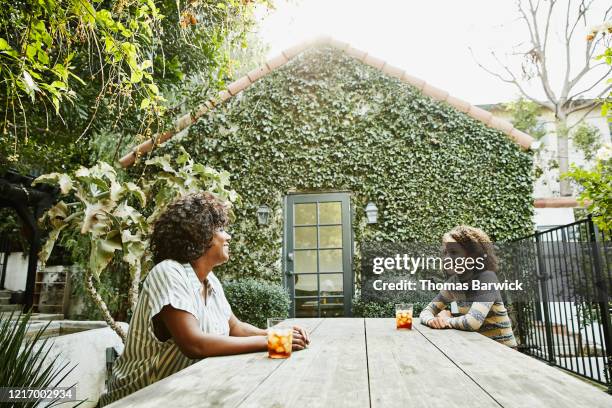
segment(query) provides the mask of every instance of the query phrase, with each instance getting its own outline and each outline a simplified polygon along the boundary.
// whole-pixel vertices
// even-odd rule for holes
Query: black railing
[[[610,316],[612,304],[610,296],[612,292],[612,244],[609,234],[602,233],[590,218],[534,234],[513,242],[510,261],[512,273],[525,282],[526,290],[516,299],[508,300],[514,316],[520,351],[559,367],[604,385],[612,394],[612,332]]]

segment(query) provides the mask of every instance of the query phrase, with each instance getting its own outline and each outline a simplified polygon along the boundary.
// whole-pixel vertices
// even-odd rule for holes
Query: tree
[[[2,116],[0,142],[0,167],[15,167],[28,172],[37,167],[41,172],[74,170],[80,165],[90,165],[103,155],[110,161],[123,146],[145,140],[180,114],[216,93],[230,76],[233,62],[230,53],[234,48],[246,46],[246,35],[254,21],[252,11],[257,4],[269,4],[267,0],[178,1],[174,0],[17,0],[4,4],[0,11],[0,112]]]
[[[568,115],[585,109],[584,117],[600,103],[598,99],[610,91],[612,85],[602,85],[602,81],[612,72],[612,68],[604,62],[594,63],[593,57],[610,42],[610,36],[605,34],[608,29],[603,30],[601,35],[593,35],[593,30],[588,31],[587,20],[591,19],[590,13],[594,8],[595,0],[586,0],[561,2],[557,0],[517,0],[519,17],[528,33],[529,43],[518,45],[512,57],[520,57],[520,67],[513,66],[508,62],[504,62],[494,51],[490,52],[502,71],[497,71],[478,63],[481,68],[503,81],[516,87],[521,96],[554,113],[557,138],[557,155],[560,174],[569,170],[568,145],[568,136],[573,126],[568,124]],[[551,57],[551,43],[556,38],[560,38],[563,64]],[[545,100],[540,100],[528,91],[527,87],[532,79],[536,79],[545,96]],[[560,191],[562,196],[571,195],[570,181],[566,178],[560,180]],[[584,47],[584,56],[577,69],[573,57],[576,47]],[[608,7],[605,12],[603,22],[609,20],[612,7]],[[553,79],[556,75],[562,79],[558,87],[553,86]],[[585,98],[586,94],[595,91],[595,98]],[[586,43],[580,33],[588,32]]]

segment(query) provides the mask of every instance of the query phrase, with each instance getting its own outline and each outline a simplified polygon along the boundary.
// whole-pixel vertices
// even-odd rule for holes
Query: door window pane
[[[336,250],[319,250],[319,258],[320,272],[343,272],[342,265],[342,252],[341,248]]]
[[[317,248],[317,227],[294,227],[295,235],[294,244],[296,249],[303,248]]]
[[[319,227],[319,248],[342,248],[342,225],[336,226],[325,226]]]
[[[321,317],[339,317],[344,316],[344,311],[343,298],[321,298],[320,308],[321,310]]]
[[[295,276],[295,296],[317,296],[318,287],[317,286],[317,274],[299,274]]]
[[[341,224],[341,202],[326,202],[324,203],[319,203],[319,224]]]
[[[294,253],[294,273],[317,273],[317,250],[296,250]]]
[[[300,204],[294,204],[294,213],[295,225],[316,225],[317,218],[316,207],[316,203],[304,203]]]
[[[317,298],[295,298],[295,317],[318,317],[318,305]]]
[[[319,274],[320,288],[320,296],[330,296],[339,295],[339,296],[343,294],[343,274]]]

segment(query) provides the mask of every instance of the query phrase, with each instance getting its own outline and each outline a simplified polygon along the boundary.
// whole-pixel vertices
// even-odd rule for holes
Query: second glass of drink
[[[402,304],[395,304],[396,314],[396,329],[412,329],[413,304],[402,303]]]

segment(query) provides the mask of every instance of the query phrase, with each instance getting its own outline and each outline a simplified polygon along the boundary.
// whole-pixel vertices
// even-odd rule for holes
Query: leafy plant
[[[45,388],[58,387],[65,378],[71,373],[75,366],[71,366],[69,362],[60,362],[59,356],[48,359],[51,348],[47,338],[41,338],[51,322],[33,333],[28,333],[30,314],[0,313],[0,367],[0,383],[4,387],[16,388],[20,387],[29,388]],[[39,401],[19,403],[19,406],[28,407],[38,406]],[[48,402],[48,406],[58,405],[58,400]]]
[[[0,140],[0,167],[9,166],[24,172],[40,166],[43,172],[73,170],[75,163],[88,166],[99,160],[114,161],[117,149],[128,143],[140,142],[162,129],[178,114],[188,112],[193,106],[217,93],[233,75],[232,49],[247,47],[246,35],[255,21],[253,11],[257,5],[271,5],[268,0],[240,1],[236,0],[202,1],[148,0],[20,0],[4,3],[0,13],[0,100],[3,136]],[[108,150],[98,143],[98,137],[112,141]],[[88,162],[90,146],[93,151],[93,160]]]
[[[39,254],[42,263],[47,260],[60,234],[66,229],[69,235],[77,233],[88,238],[85,242],[89,256],[84,275],[87,291],[102,313],[108,324],[125,340],[125,333],[112,317],[105,303],[95,288],[94,280],[99,281],[100,276],[117,254],[128,267],[131,278],[128,300],[133,312],[136,306],[143,265],[151,265],[150,254],[146,252],[151,225],[168,204],[178,197],[187,193],[208,190],[231,202],[236,201],[238,197],[234,191],[227,190],[230,175],[226,172],[220,172],[195,162],[184,150],[176,159],[177,169],[173,167],[169,157],[158,157],[146,163],[159,171],[148,180],[140,179],[140,184],[120,181],[114,168],[103,161],[90,168],[82,167],[72,175],[56,173],[40,176],[33,183],[55,183],[59,185],[61,196],[75,201],[67,203],[62,200],[46,212],[40,221],[50,229],[49,235]],[[148,201],[155,203],[147,208]]]
[[[290,300],[288,295],[285,289],[279,285],[259,281],[255,279],[244,278],[236,280],[224,282],[223,284],[225,295],[232,308],[234,314],[240,319],[261,328],[266,328],[266,319],[270,317],[287,317],[289,312]]]
[[[582,328],[581,329],[593,324],[599,322],[600,318],[599,304],[597,303],[579,302],[575,302],[574,305],[576,309],[578,327]],[[612,308],[612,302],[608,302],[608,306]]]
[[[562,177],[573,180],[580,185],[581,189],[579,195],[579,199],[582,205],[587,205],[587,209],[593,216],[593,220],[602,231],[608,232],[612,231],[612,145],[609,143],[599,149],[596,156],[596,165],[591,169],[584,169],[573,165],[570,171],[562,175]]]
[[[602,54],[596,56],[594,60],[603,60],[607,65],[612,66],[612,48],[611,43],[612,35],[612,22],[609,21],[604,24],[592,28],[591,32],[587,37],[587,41],[593,41],[600,34],[604,39],[606,47]],[[601,115],[607,118],[608,122],[612,122],[612,90],[602,97]],[[607,84],[612,84],[612,78],[605,79]]]
[[[537,139],[540,139],[547,134],[543,124],[539,119],[542,107],[534,102],[521,97],[517,100],[512,102],[506,103],[504,107],[508,113],[510,113],[512,117],[511,122],[516,128],[532,136]]]
[[[128,266],[118,257],[114,258],[96,283],[96,289],[106,304],[110,314],[115,320],[129,322],[132,314],[130,300],[128,297],[132,283],[131,277],[128,270]],[[71,273],[70,295],[72,299],[83,301],[79,306],[71,309],[67,318],[75,320],[95,320],[93,321],[106,320],[99,308],[93,301],[88,293],[87,286],[83,275],[87,273],[79,267],[74,267]]]
[[[378,318],[384,318],[395,317],[395,302],[370,302],[362,301],[358,295],[357,297],[353,298],[352,305],[352,313],[355,317]],[[413,316],[418,317],[422,310],[426,307],[428,303],[420,301],[421,302],[413,302]],[[411,299],[406,299],[406,302],[411,302]]]
[[[584,122],[577,127],[572,136],[574,146],[583,152],[585,159],[589,161],[593,159],[597,150],[602,146],[600,133],[598,128]]]

